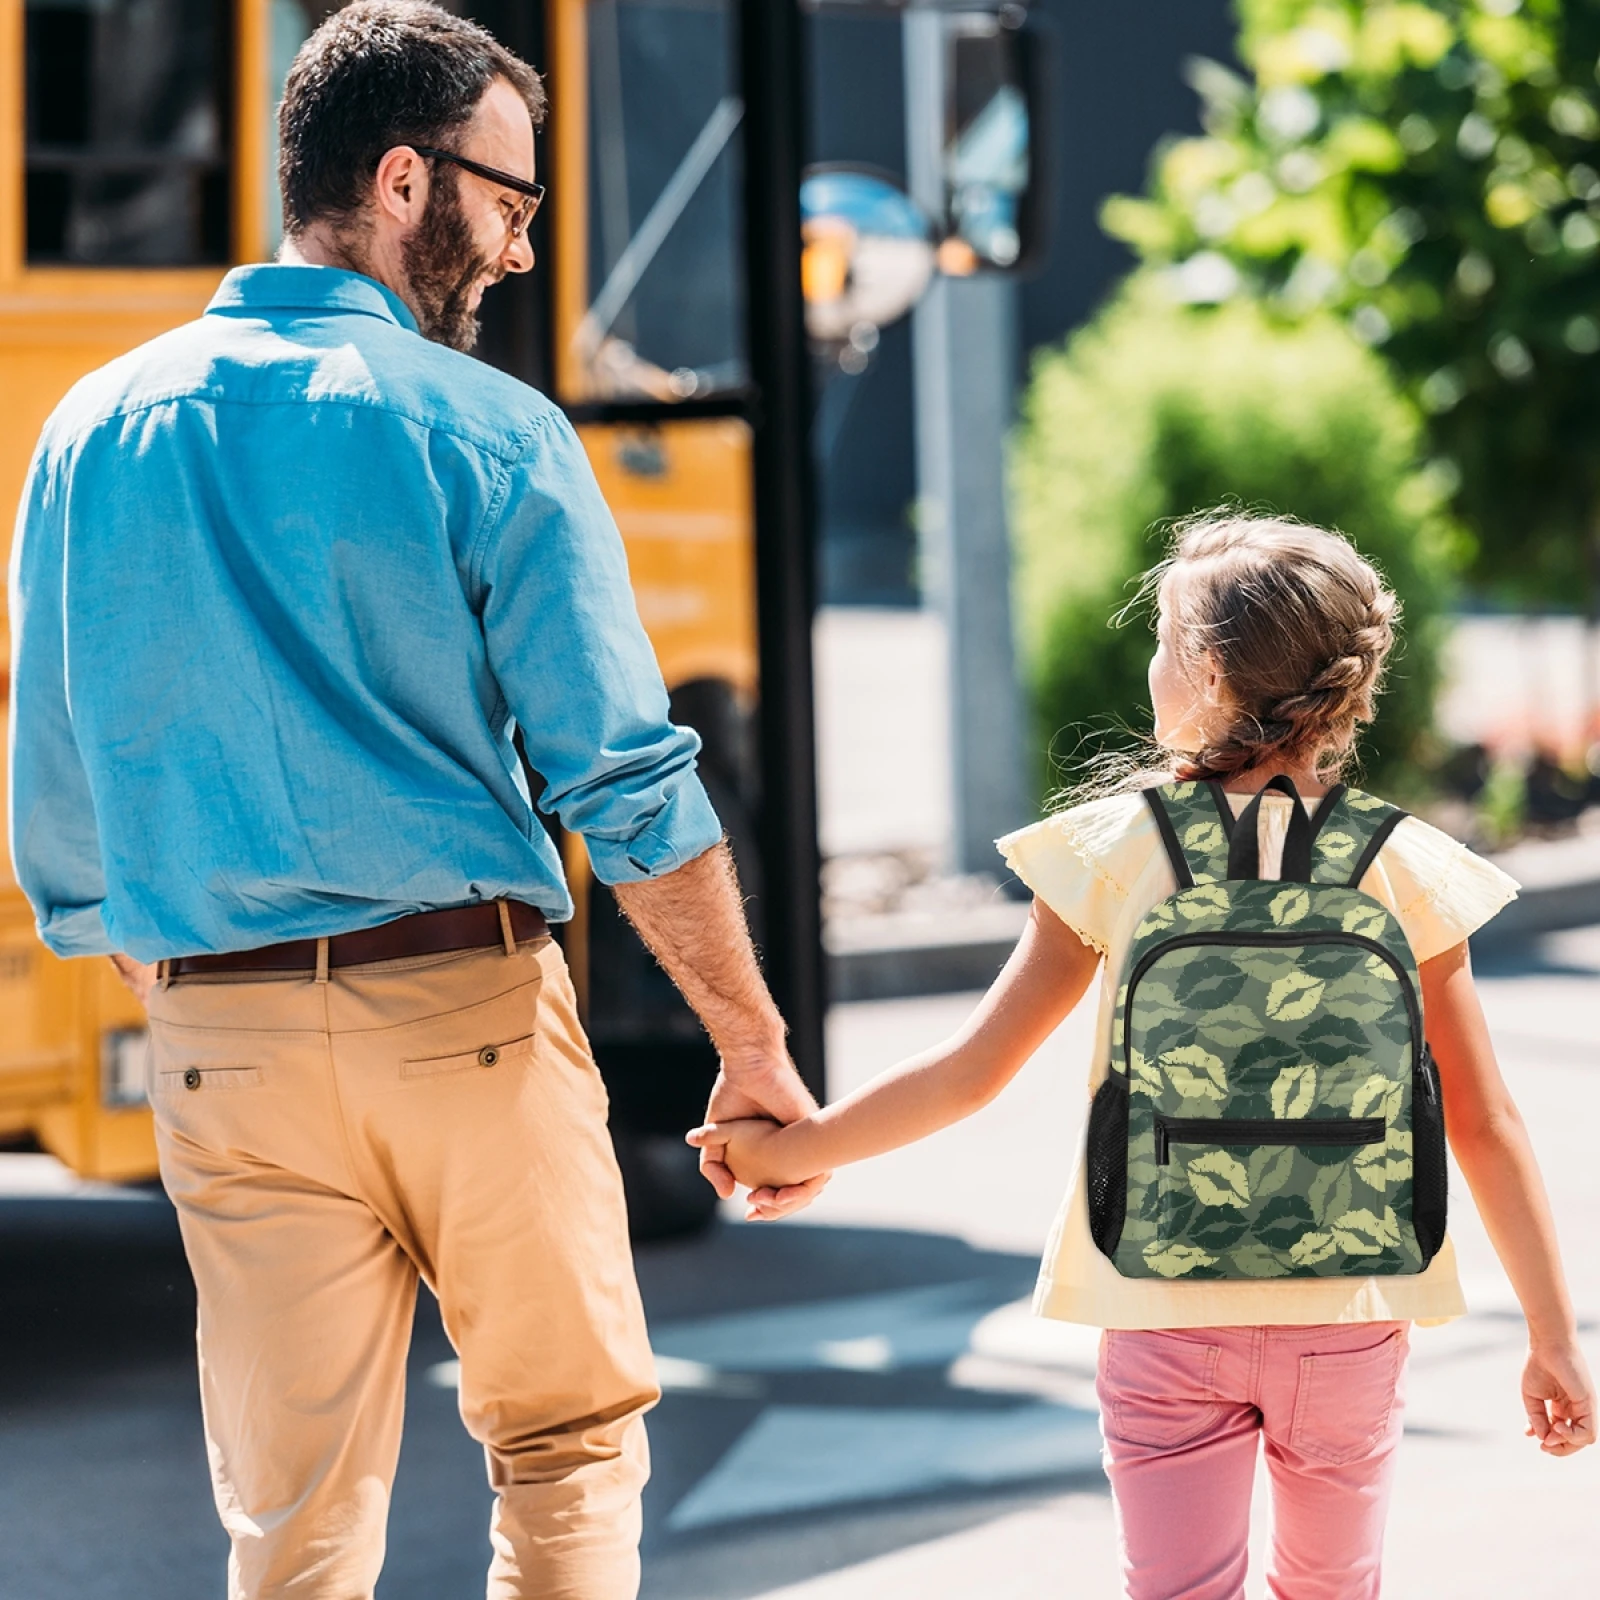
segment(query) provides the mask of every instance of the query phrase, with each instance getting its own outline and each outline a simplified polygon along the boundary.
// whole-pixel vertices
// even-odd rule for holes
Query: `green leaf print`
[[[1284,1276],[1289,1270],[1274,1251],[1259,1243],[1253,1243],[1228,1251],[1228,1259],[1237,1274],[1244,1277],[1263,1279]]]
[[[1295,970],[1297,957],[1293,950],[1280,950],[1240,948],[1233,956],[1234,963],[1250,977],[1264,984],[1271,984]]]
[[[1219,885],[1197,885],[1177,895],[1172,903],[1180,916],[1189,921],[1219,917],[1230,909],[1230,900],[1227,890]]]
[[[1258,1203],[1275,1194],[1287,1184],[1295,1168],[1295,1151],[1291,1145],[1265,1145],[1253,1151],[1247,1163],[1247,1174],[1250,1193]]]
[[[1218,1007],[1208,1013],[1201,1023],[1199,1032],[1209,1042],[1213,1042],[1228,1050],[1238,1050],[1260,1035],[1264,1025],[1260,1018],[1247,1006],[1236,1003]]]
[[[1401,1085],[1383,1074],[1373,1073],[1357,1088],[1351,1099],[1351,1115],[1360,1118],[1382,1115],[1390,1123],[1399,1117],[1402,1108],[1403,1092]]]
[[[1335,1240],[1340,1248],[1348,1254],[1370,1255],[1379,1253],[1386,1247],[1397,1247],[1400,1242],[1399,1227],[1392,1208],[1386,1207],[1382,1219],[1367,1209],[1348,1211],[1337,1217],[1332,1226]]]
[[[1351,1019],[1329,1017],[1324,1014],[1297,1035],[1298,1046],[1306,1056],[1325,1066],[1331,1066],[1354,1054],[1363,1054],[1371,1047],[1367,1030]]]
[[[1250,1198],[1247,1170],[1241,1162],[1223,1150],[1213,1150],[1193,1159],[1185,1164],[1190,1187],[1203,1205],[1242,1208],[1249,1204]]]
[[[1338,1246],[1331,1233],[1312,1231],[1300,1236],[1289,1248],[1289,1255],[1295,1265],[1303,1267],[1313,1266],[1330,1258],[1338,1252]]]
[[[1317,846],[1319,853],[1330,862],[1342,862],[1351,858],[1355,853],[1357,842],[1353,835],[1343,831],[1324,830],[1318,837]]]
[[[1200,1268],[1215,1265],[1218,1258],[1194,1246],[1181,1243],[1147,1246],[1142,1253],[1146,1265],[1164,1278],[1179,1278]]]
[[[1268,1017],[1278,1021],[1297,1021],[1306,1019],[1319,1007],[1326,986],[1323,982],[1302,971],[1296,970],[1273,982],[1265,1004]]]
[[[1322,1166],[1307,1188],[1307,1199],[1314,1217],[1320,1223],[1325,1223],[1331,1215],[1337,1215],[1349,1208],[1352,1186],[1352,1182],[1347,1162],[1341,1160],[1339,1164]]]
[[[1358,1177],[1369,1186],[1380,1191],[1386,1191],[1390,1186],[1409,1181],[1413,1175],[1412,1133],[1399,1128],[1391,1128],[1384,1144],[1365,1147],[1354,1157],[1353,1168]]]
[[[1297,1194],[1287,1194],[1274,1197],[1262,1206],[1257,1218],[1255,1231],[1260,1239],[1275,1250],[1287,1250],[1301,1236],[1315,1227],[1315,1219],[1305,1198]]]
[[[1221,1059],[1196,1044],[1163,1053],[1160,1059],[1163,1072],[1178,1094],[1185,1099],[1202,1099],[1220,1102],[1226,1097],[1227,1083],[1226,1070]]]
[[[1169,902],[1161,902],[1151,909],[1136,927],[1134,938],[1138,941],[1173,927],[1175,920],[1175,914]]]
[[[1146,1218],[1129,1215],[1125,1220],[1121,1235],[1121,1243],[1129,1245],[1138,1245],[1156,1238],[1158,1231],[1157,1222],[1152,1218]]]
[[[1280,927],[1286,927],[1302,921],[1311,909],[1310,895],[1306,889],[1298,886],[1280,891],[1269,903],[1268,910],[1274,924]]]
[[[1227,843],[1219,821],[1202,821],[1188,826],[1183,835],[1183,843],[1187,850],[1197,853],[1209,854],[1223,849]]]
[[[1274,1117],[1281,1120],[1304,1118],[1316,1102],[1317,1074],[1314,1065],[1304,1064],[1280,1069],[1271,1091],[1271,1103]]]
[[[1235,999],[1248,981],[1245,975],[1226,957],[1196,951],[1197,958],[1184,963],[1174,975],[1173,986],[1175,994],[1191,1015],[1202,1015]]]
[[[1222,1252],[1239,1243],[1245,1236],[1250,1226],[1250,1220],[1247,1212],[1229,1207],[1204,1207],[1197,1210],[1185,1229],[1185,1239],[1209,1252]]]
[[[1161,1073],[1136,1047],[1129,1051],[1130,1077],[1129,1092],[1142,1094],[1155,1098],[1160,1096],[1164,1089]]]
[[[1283,1038],[1273,1033],[1266,1033],[1240,1049],[1235,1058],[1235,1075],[1240,1078],[1257,1078],[1276,1068],[1297,1065],[1305,1059],[1295,1039]]]

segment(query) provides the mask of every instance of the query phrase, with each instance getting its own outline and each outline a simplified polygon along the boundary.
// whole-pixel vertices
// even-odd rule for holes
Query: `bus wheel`
[[[624,1185],[631,1237],[638,1243],[690,1235],[708,1226],[719,1204],[715,1192],[698,1171],[698,1152],[683,1143],[681,1135],[646,1133],[612,1127],[612,1139]]]

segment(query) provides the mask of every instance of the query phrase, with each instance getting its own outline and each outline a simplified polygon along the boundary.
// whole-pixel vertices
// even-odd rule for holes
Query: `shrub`
[[[1462,542],[1442,509],[1451,486],[1447,473],[1418,460],[1418,422],[1377,359],[1332,318],[1283,326],[1248,301],[1203,309],[1177,304],[1154,275],[1140,275],[1067,345],[1037,357],[1012,455],[1017,620],[1022,655],[1032,692],[1041,783],[1052,789],[1098,750],[1150,728],[1145,669],[1153,647],[1147,616],[1114,621],[1133,591],[1132,579],[1162,555],[1171,520],[1224,503],[1289,515],[1346,532],[1386,576],[1403,601],[1405,623],[1376,725],[1361,742],[1366,779],[1392,792],[1416,793],[1428,754],[1442,609],[1449,599]]]

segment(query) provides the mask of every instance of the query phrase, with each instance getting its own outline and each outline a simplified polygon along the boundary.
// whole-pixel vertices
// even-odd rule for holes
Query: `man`
[[[572,913],[557,858],[528,803],[510,737],[520,727],[548,809],[586,839],[593,864],[709,1028],[724,1063],[710,1115],[796,1117],[810,1107],[752,955],[729,858],[634,610],[619,540],[572,430],[546,399],[468,358],[481,294],[506,273],[528,271],[540,79],[480,29],[427,4],[366,0],[328,19],[295,59],[280,115],[287,242],[279,263],[230,272],[205,315],[80,382],[46,426],[25,492],[13,562],[12,854],[47,943],[62,956],[110,954],[149,1001],[158,1150],[198,1287],[201,1390],[218,1507],[231,1539],[230,1596],[344,1600],[374,1593],[401,1425],[403,1367],[418,1276],[435,1289],[461,1362],[461,1414],[485,1447],[495,1491],[490,1596],[619,1600],[637,1591],[638,1496],[648,1468],[641,1415],[657,1398],[599,1082],[547,922]],[[757,1197],[769,1216],[805,1202],[807,1189]]]

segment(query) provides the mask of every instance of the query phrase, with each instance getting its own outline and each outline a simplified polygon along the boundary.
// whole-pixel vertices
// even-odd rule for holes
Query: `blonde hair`
[[[1272,760],[1307,762],[1323,777],[1338,775],[1349,763],[1360,724],[1371,722],[1399,616],[1399,600],[1345,536],[1286,518],[1233,512],[1211,512],[1177,525],[1168,557],[1144,576],[1140,594],[1158,600],[1170,630],[1168,642],[1186,676],[1196,676],[1210,660],[1222,680],[1223,706],[1217,729],[1202,749],[1179,756],[1178,778],[1224,779]]]

